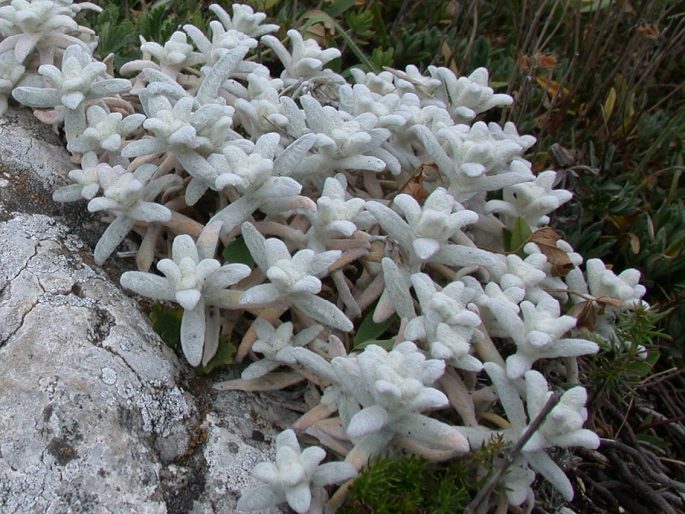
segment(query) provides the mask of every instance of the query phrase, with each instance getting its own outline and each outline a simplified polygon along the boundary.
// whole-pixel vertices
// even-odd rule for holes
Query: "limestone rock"
[[[51,191],[67,182],[66,175],[72,165],[58,138],[26,112],[11,110],[0,122],[0,435],[0,513],[187,513],[232,513],[240,488],[255,485],[249,474],[255,462],[270,459],[272,440],[280,427],[270,419],[287,420],[288,413],[256,401],[244,393],[212,393],[210,381],[195,388],[193,374],[156,335],[133,297],[129,296],[92,261],[92,247],[101,232],[101,225],[85,211],[85,204],[70,210],[51,202]]]
[[[2,151],[0,158],[0,203],[4,212],[18,211],[29,213],[58,214],[60,206],[52,201],[51,194],[57,187],[68,183],[67,172],[76,166],[71,163],[67,152],[62,149],[63,145],[58,135],[35,119],[29,110],[10,109],[5,115],[0,117],[0,147]],[[12,190],[22,194],[12,194]]]
[[[0,328],[0,448],[0,504],[3,512],[94,512],[101,508],[116,511],[167,512],[157,477],[162,464],[182,455],[187,450],[191,423],[196,414],[194,402],[178,387],[173,355],[151,336],[146,321],[130,299],[121,294],[105,277],[80,261],[78,241],[68,237],[65,227],[42,215],[17,215],[0,225],[0,319],[6,320]]]

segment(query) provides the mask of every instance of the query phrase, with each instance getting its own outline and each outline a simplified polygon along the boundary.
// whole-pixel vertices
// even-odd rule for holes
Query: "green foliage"
[[[180,333],[183,310],[182,308],[172,308],[166,307],[159,302],[155,302],[152,306],[149,314],[154,331],[164,340],[167,345],[174,349],[178,348],[180,340]]]
[[[225,247],[222,253],[222,257],[226,263],[238,263],[245,264],[252,267],[256,264],[242,236],[240,236]]]
[[[523,257],[523,247],[529,240],[532,234],[532,232],[527,222],[522,218],[517,218],[517,219],[512,230],[504,229],[503,228],[504,244],[505,251],[518,253]]]
[[[225,366],[235,364],[233,357],[237,351],[237,347],[228,340],[228,338],[221,336],[219,342],[219,347],[214,357],[208,362],[206,366],[197,366],[194,370],[201,375],[205,375],[209,374],[216,369]]]
[[[595,401],[610,401],[618,405],[625,402],[634,395],[635,391],[652,371],[660,355],[660,346],[657,342],[667,336],[658,327],[659,322],[668,315],[668,311],[659,311],[642,307],[620,313],[617,320],[615,335],[608,339],[593,337],[602,350],[598,354],[586,360],[583,368],[587,376],[585,382],[592,393],[591,407]]]
[[[110,54],[114,54],[114,67],[116,71],[124,63],[140,57],[139,47],[140,43],[139,35],[147,41],[154,41],[163,45],[175,31],[180,29],[185,24],[190,23],[205,31],[212,14],[205,7],[214,2],[198,2],[193,0],[167,1],[159,1],[150,6],[142,0],[133,0],[121,2],[110,2],[103,5],[103,10],[100,14],[90,13],[88,24],[100,36],[96,53],[103,58]]]
[[[174,308],[166,306],[159,302],[155,302],[152,306],[149,314],[154,331],[161,337],[168,346],[175,350],[179,348],[181,324],[183,313],[183,309],[178,307]],[[194,369],[199,374],[205,375],[210,373],[221,366],[234,364],[233,357],[237,350],[236,346],[231,343],[227,338],[222,336],[219,341],[219,347],[214,357],[208,362],[206,366],[199,366]]]
[[[380,323],[373,322],[373,313],[375,309],[375,303],[369,310],[369,312],[363,320],[356,332],[353,342],[353,350],[357,351],[369,344],[380,344],[378,338],[384,334],[398,319],[396,315],[391,316],[388,320]]]
[[[123,18],[120,8],[114,3],[110,3],[97,17],[95,24],[99,39],[97,50],[101,56],[105,56],[111,53],[115,54],[114,65],[117,70],[124,62],[133,58],[133,51],[131,50],[138,42],[135,24],[129,19]]]
[[[346,504],[337,512],[341,514],[355,514],[362,513],[385,514],[450,514],[464,511],[493,469],[496,457],[506,448],[502,441],[494,440],[481,449],[461,458],[452,460],[446,463],[431,463],[420,457],[391,457],[385,456],[372,459],[350,488]]]

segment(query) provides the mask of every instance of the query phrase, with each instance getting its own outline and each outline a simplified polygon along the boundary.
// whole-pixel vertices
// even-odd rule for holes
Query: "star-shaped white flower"
[[[57,189],[53,194],[53,200],[57,202],[71,202],[83,199],[90,200],[99,192],[101,188],[107,188],[117,180],[122,175],[127,171],[120,165],[112,166],[106,163],[102,163],[95,152],[86,152],[81,159],[81,167],[70,171],[68,175],[75,183]]]
[[[99,106],[95,105],[88,108],[86,114],[88,126],[81,134],[70,141],[67,146],[70,151],[82,153],[104,151],[115,153],[121,149],[124,139],[134,131],[139,128],[145,119],[143,114],[133,114],[124,118],[122,114],[117,112],[111,113]]]
[[[79,45],[71,45],[64,51],[61,69],[51,64],[44,64],[39,67],[38,72],[54,87],[46,88],[22,86],[13,90],[13,97],[19,102],[32,107],[41,108],[56,108],[64,110],[65,133],[69,142],[86,129],[86,107],[88,101],[119,94],[131,89],[130,81],[123,79],[106,78],[106,65],[98,61],[94,61],[91,55]]]
[[[237,506],[238,511],[254,511],[265,512],[265,510],[286,502],[297,514],[304,514],[310,512],[322,512],[327,496],[324,486],[345,481],[357,475],[355,468],[349,464],[340,462],[320,464],[327,454],[321,447],[313,446],[301,450],[295,434],[292,430],[285,430],[276,437],[276,463],[265,462],[257,464],[252,473],[254,477],[267,485],[261,486],[243,491]]]
[[[315,320],[325,325],[345,331],[353,330],[353,324],[334,304],[318,296],[322,286],[320,278],[328,274],[328,269],[340,256],[341,252],[337,250],[318,253],[308,249],[301,250],[291,256],[284,242],[276,238],[265,239],[252,224],[247,222],[242,224],[242,234],[252,256],[257,264],[265,273],[270,283],[254,286],[245,292],[240,303],[245,306],[255,306],[282,303],[296,307]]]
[[[262,37],[262,42],[272,49],[284,66],[282,77],[287,86],[299,80],[304,80],[319,76],[325,75],[324,65],[341,55],[339,49],[333,48],[322,50],[317,42],[313,39],[304,40],[301,34],[296,29],[291,29],[287,33],[292,46],[292,53],[288,51],[276,37],[268,35]]]
[[[545,171],[538,174],[534,181],[521,183],[503,188],[503,200],[491,200],[486,203],[486,213],[501,213],[512,219],[523,218],[531,228],[537,228],[548,223],[550,219],[547,215],[572,198],[572,193],[562,189],[553,189],[556,173],[552,171]]]
[[[253,379],[261,377],[282,365],[293,364],[297,362],[297,355],[296,348],[302,349],[315,340],[323,327],[319,325],[314,325],[303,330],[293,337],[293,324],[289,322],[284,323],[275,328],[266,320],[259,318],[253,323],[258,338],[252,345],[252,351],[261,353],[264,357],[249,365],[241,374],[241,379]]]
[[[226,289],[250,274],[251,269],[243,264],[232,264],[222,265],[213,257],[218,239],[220,226],[216,224],[207,226],[196,243],[189,235],[180,235],[174,238],[171,257],[159,261],[157,267],[164,277],[150,273],[138,272],[125,272],[121,278],[122,286],[144,296],[160,300],[175,301],[184,308],[180,335],[182,350],[189,363],[193,366],[207,363],[215,354],[218,346],[220,328],[218,318],[209,307],[234,309],[238,307],[239,292]]]
[[[143,164],[132,173],[128,172],[118,175],[111,184],[101,184],[104,191],[104,196],[93,198],[88,203],[89,212],[107,211],[113,214],[115,218],[104,232],[97,244],[94,252],[95,260],[98,264],[102,264],[122,241],[133,227],[137,221],[150,222],[165,222],[170,220],[172,215],[170,210],[166,207],[151,201],[170,185],[178,181],[178,176],[167,175],[150,181],[157,167],[151,164]]]

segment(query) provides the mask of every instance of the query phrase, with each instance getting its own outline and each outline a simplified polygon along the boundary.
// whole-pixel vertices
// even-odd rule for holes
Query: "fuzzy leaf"
[[[185,310],[182,318],[181,329],[181,345],[185,356],[190,365],[194,367],[199,365],[202,359],[205,337],[206,322],[205,315],[205,306],[203,301],[199,301],[193,310]]]
[[[106,260],[131,230],[135,224],[135,220],[124,215],[120,215],[109,225],[99,240],[94,251],[94,258],[96,263],[100,265]]]
[[[348,435],[353,439],[360,438],[381,430],[390,419],[388,412],[381,405],[374,405],[363,409],[353,416],[346,430]]]
[[[302,294],[293,299],[293,303],[306,314],[315,320],[327,326],[332,327],[347,332],[352,331],[354,327],[352,323],[339,308],[330,302],[320,297],[313,294]]]

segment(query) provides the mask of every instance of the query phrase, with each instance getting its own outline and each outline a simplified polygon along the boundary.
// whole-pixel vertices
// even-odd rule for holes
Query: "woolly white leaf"
[[[199,301],[195,307],[191,310],[184,310],[181,325],[181,334],[180,332],[181,345],[184,355],[191,366],[199,366],[202,360],[203,350],[205,339],[205,328],[206,324],[205,317],[205,305],[203,301]]]

